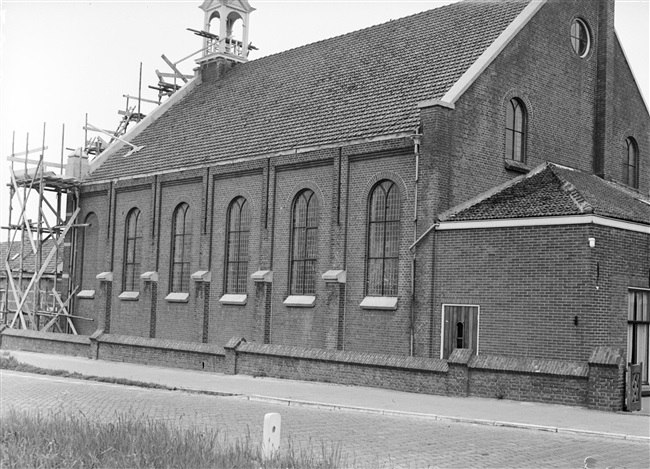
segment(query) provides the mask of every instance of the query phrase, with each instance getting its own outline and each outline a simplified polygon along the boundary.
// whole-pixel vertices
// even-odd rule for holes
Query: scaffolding
[[[43,125],[42,144],[39,148],[30,148],[29,134],[26,135],[24,151],[15,152],[16,136],[13,132],[11,154],[6,158],[10,162],[9,205],[8,225],[0,227],[7,232],[6,243],[0,243],[0,259],[4,261],[0,273],[0,322],[12,328],[78,334],[72,319],[94,321],[74,314],[74,298],[81,285],[75,285],[75,265],[78,240],[83,239],[83,228],[88,225],[78,223],[77,218],[80,212],[79,193],[82,177],[86,171],[89,158],[98,156],[116,140],[132,147],[127,156],[143,148],[122,139],[130,123],[138,123],[146,117],[141,111],[141,102],[159,105],[164,96],[170,96],[189,80],[192,76],[183,74],[177,69],[178,64],[201,51],[200,50],[174,63],[162,55],[163,60],[169,65],[173,73],[156,72],[159,80],[157,87],[149,87],[159,91],[158,101],[141,98],[142,63],[140,69],[138,97],[123,95],[126,99],[125,109],[118,111],[121,119],[115,131],[104,130],[90,124],[86,113],[84,146],[76,149],[65,147],[65,124],[62,128],[60,162],[45,161],[46,124]],[[102,133],[108,136],[108,142],[99,136],[88,138],[88,131]],[[64,164],[64,150],[73,150]],[[165,78],[174,78],[172,83],[166,82]]]
[[[78,202],[82,157],[79,157],[79,167],[74,176],[68,176],[63,160],[65,127],[62,128],[60,162],[45,161],[45,153],[48,148],[45,144],[46,127],[44,123],[42,137],[42,146],[30,149],[29,134],[25,135],[25,151],[15,152],[15,132],[12,139],[12,152],[6,159],[10,162],[9,203],[8,225],[2,227],[7,232],[3,270],[3,292],[0,305],[1,321],[12,328],[70,333],[77,334],[72,318],[90,320],[73,315],[71,300],[77,289],[62,267],[67,262],[69,272],[72,265],[70,258],[66,259],[64,250],[69,246],[72,255],[80,226],[76,222],[79,211]],[[36,214],[36,220],[28,217],[30,212]]]

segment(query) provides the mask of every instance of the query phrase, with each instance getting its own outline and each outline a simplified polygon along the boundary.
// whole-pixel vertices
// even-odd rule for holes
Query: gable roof
[[[582,215],[589,214],[626,221],[650,225],[650,199],[640,193],[614,182],[604,180],[595,175],[551,163],[546,163],[525,176],[515,179],[497,191],[480,196],[447,212],[440,217],[441,221],[465,221]]]
[[[460,2],[234,66],[217,81],[199,84],[130,142],[143,149],[123,159],[127,148],[114,152],[87,178],[92,181],[111,179],[205,165],[229,158],[267,155],[288,150],[413,132],[419,123],[418,102],[442,98],[527,6],[531,0],[505,0],[498,2]]]

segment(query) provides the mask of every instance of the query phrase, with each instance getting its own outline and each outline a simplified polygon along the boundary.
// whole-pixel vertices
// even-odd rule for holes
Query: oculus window
[[[527,118],[527,113],[523,102],[517,98],[513,98],[508,103],[506,111],[506,151],[505,158],[514,161],[525,163],[526,132]]]
[[[398,290],[400,207],[400,194],[397,186],[392,180],[382,180],[371,191],[369,202],[367,252],[367,273],[366,296],[397,296]]]
[[[171,251],[171,259],[170,292],[189,292],[190,268],[191,244],[191,222],[189,205],[186,203],[180,203],[173,212],[172,222]]]
[[[138,291],[140,279],[142,239],[140,221],[140,210],[134,207],[128,214],[126,219],[125,230],[124,255],[123,266],[122,291]]]
[[[590,50],[591,44],[590,33],[587,25],[582,19],[576,19],[572,22],[570,37],[571,35],[571,43],[574,50],[577,55],[582,58],[586,57]]]
[[[318,244],[318,202],[313,190],[304,190],[299,193],[294,201],[292,213],[292,227],[291,234],[292,238],[291,253],[291,295],[315,295],[317,254]]]
[[[242,197],[238,197],[231,202],[228,211],[228,222],[226,247],[227,251],[226,258],[226,293],[233,294],[242,294],[246,293],[247,285],[248,255],[250,224],[250,204]]]

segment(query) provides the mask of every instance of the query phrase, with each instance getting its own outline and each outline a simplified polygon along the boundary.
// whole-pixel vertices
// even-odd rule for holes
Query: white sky
[[[139,64],[143,62],[142,97],[157,100],[157,91],[147,89],[158,82],[154,70],[171,71],[160,57],[163,53],[174,63],[201,47],[201,40],[185,28],[202,29],[203,17],[200,0],[168,1],[12,1],[0,0],[1,21],[0,70],[0,153],[2,173],[0,180],[0,226],[6,226],[8,219],[8,157],[12,150],[12,132],[15,131],[15,152],[24,151],[28,131],[30,148],[40,147],[43,139],[43,124],[46,123],[46,161],[60,161],[62,124],[66,127],[65,147],[74,148],[83,145],[85,113],[91,124],[101,128],[114,130],[121,119],[117,112],[125,107],[124,93],[137,96]],[[252,13],[248,38],[261,50],[252,52],[249,58],[253,59],[451,3],[459,0],[401,1],[288,1],[250,0],[256,11]],[[646,102],[650,102],[650,0],[616,0],[616,28]],[[178,65],[184,73],[192,74],[193,58]],[[141,112],[148,113],[154,105],[143,103]],[[6,241],[6,232],[0,232],[0,241]]]

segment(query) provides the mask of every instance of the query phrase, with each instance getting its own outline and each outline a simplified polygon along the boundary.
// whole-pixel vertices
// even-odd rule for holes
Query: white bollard
[[[263,432],[262,453],[264,458],[267,459],[272,458],[279,450],[280,446],[281,424],[281,416],[277,413],[267,413],[264,418]]]

